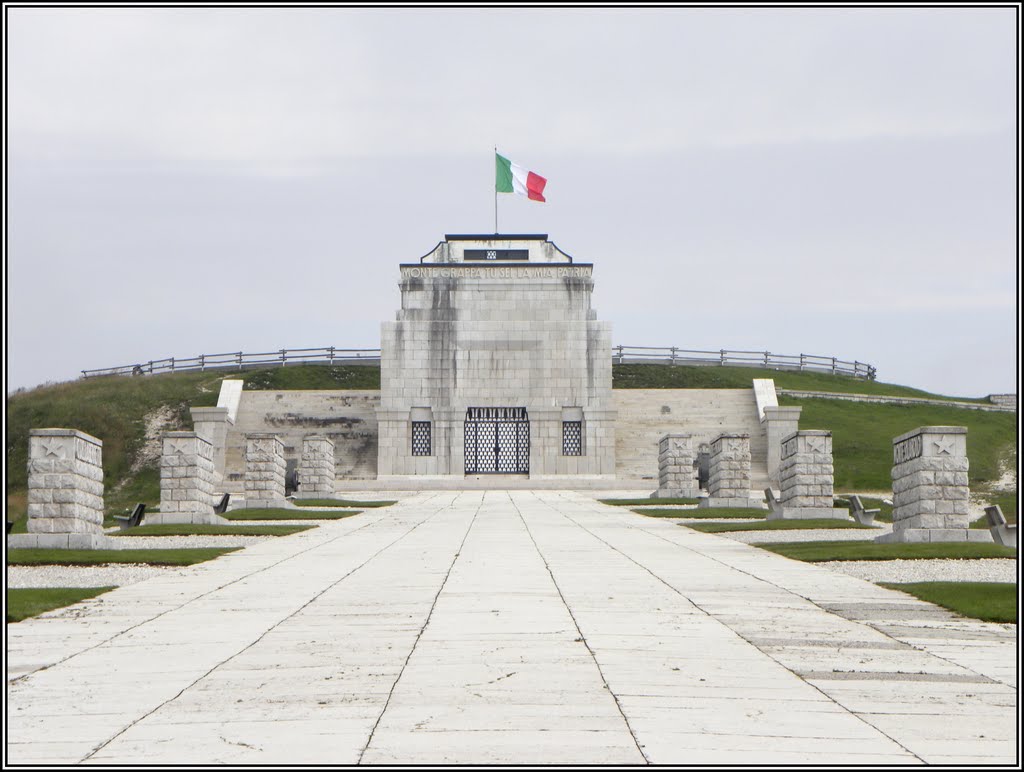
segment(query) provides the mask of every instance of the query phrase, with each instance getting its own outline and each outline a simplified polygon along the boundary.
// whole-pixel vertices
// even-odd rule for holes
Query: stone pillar
[[[160,513],[147,514],[144,521],[151,524],[172,523],[207,523],[224,522],[212,512],[216,501],[214,485],[215,470],[213,458],[214,452],[212,444],[195,432],[176,431],[164,433],[162,443],[160,490]]]
[[[225,407],[193,407],[191,411],[195,433],[201,438],[210,443],[212,447],[212,458],[216,478],[222,481],[225,471],[225,453],[228,429],[235,424],[229,413],[229,409]]]
[[[797,430],[802,407],[794,407],[766,406],[763,410],[764,414],[763,423],[766,429],[767,441],[766,467],[769,480],[774,488],[780,485],[779,468],[781,461],[781,446],[784,439]]]
[[[333,497],[335,493],[335,449],[334,442],[326,436],[314,435],[303,438],[301,456],[298,467],[299,491],[301,498],[314,498]]]
[[[795,431],[781,442],[781,462],[779,472],[781,513],[771,512],[767,519],[807,519],[811,518],[848,519],[846,510],[833,507],[833,480],[832,438],[830,432],[817,430]]]
[[[751,470],[749,434],[721,434],[711,442],[710,472],[709,481],[709,497],[700,499],[698,507],[761,507],[761,498],[751,498]]]
[[[48,548],[94,549],[104,540],[102,527],[104,510],[102,460],[102,441],[75,429],[48,428],[29,430],[27,536],[9,537],[8,546]]]
[[[893,532],[875,540],[887,542],[915,542],[992,541],[988,530],[970,529],[968,473],[968,459],[966,453],[966,428],[953,426],[929,426],[917,428],[893,439]]]
[[[665,434],[659,441],[659,487],[651,498],[692,498],[698,495],[697,471],[694,465],[695,455],[694,440],[692,434]]]
[[[246,434],[245,506],[281,506],[285,501],[285,482],[286,466],[283,441],[276,435],[271,433]]]

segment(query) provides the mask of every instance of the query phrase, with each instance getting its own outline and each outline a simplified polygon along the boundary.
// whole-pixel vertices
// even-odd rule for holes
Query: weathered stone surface
[[[160,512],[146,517],[149,522],[154,523],[178,521],[173,515],[183,514],[212,516],[215,503],[215,478],[214,449],[212,443],[195,432],[167,432],[163,438],[161,461],[161,491]]]
[[[502,467],[540,479],[567,475],[611,478],[615,473],[615,411],[611,398],[611,325],[597,320],[591,304],[593,266],[574,262],[545,238],[451,237],[419,263],[401,265],[401,308],[395,321],[381,325],[381,398],[378,414],[378,476],[384,478],[412,475],[465,477],[468,472],[492,471],[494,455],[502,457]],[[467,453],[467,408],[509,407],[522,409],[529,423],[521,437],[514,432],[495,435],[489,427]],[[413,454],[412,432],[413,410],[430,409],[431,454]],[[473,260],[474,250],[516,250],[529,255],[523,262]],[[522,454],[528,463],[508,463]],[[578,445],[573,441],[576,427],[582,433]],[[582,417],[568,422],[565,411]],[[494,454],[495,445],[507,449]]]
[[[246,445],[245,499],[247,503],[251,501],[285,501],[285,482],[286,466],[283,443],[277,435],[266,433],[247,434]]]
[[[659,481],[657,497],[695,497],[698,493],[698,472],[695,464],[696,456],[696,445],[692,434],[679,433],[681,434],[667,434],[659,439]]]
[[[987,531],[970,532],[968,472],[969,466],[966,454],[966,427],[933,426],[917,428],[893,439],[893,533],[880,541],[988,541],[992,538]]]
[[[313,435],[303,439],[302,454],[298,465],[299,493],[304,498],[329,497],[335,494],[335,445],[327,436]]]
[[[804,519],[810,516],[843,519],[847,518],[845,511],[833,509],[833,484],[832,439],[830,432],[819,430],[805,430],[794,432],[783,438],[780,444],[781,457],[779,474],[781,513],[770,515],[768,519]]]
[[[102,534],[103,507],[102,440],[73,429],[33,429],[29,437],[27,531],[36,534]],[[66,549],[67,538],[62,541]]]
[[[707,498],[703,498],[697,503],[701,507],[760,507],[760,497],[751,497],[751,463],[749,435],[744,433],[727,434],[722,433],[710,443],[710,467]]]

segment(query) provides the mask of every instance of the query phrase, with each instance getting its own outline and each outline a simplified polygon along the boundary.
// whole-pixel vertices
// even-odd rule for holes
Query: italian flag
[[[547,181],[544,177],[526,169],[496,153],[496,191],[503,193],[515,193],[535,201],[545,202],[543,191]]]

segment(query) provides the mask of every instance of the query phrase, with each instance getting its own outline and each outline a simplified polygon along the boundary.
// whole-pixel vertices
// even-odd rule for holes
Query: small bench
[[[850,513],[857,523],[864,525],[872,525],[876,516],[880,511],[880,509],[865,509],[860,499],[859,495],[852,495],[848,497],[850,504]]]
[[[114,518],[118,523],[121,530],[126,530],[140,525],[144,517],[146,504],[138,502],[130,516],[123,516],[115,515]]]
[[[994,541],[1000,545],[1017,548],[1017,524],[1008,524],[999,504],[984,508],[989,524],[989,529]]]
[[[219,503],[214,506],[214,514],[221,515],[227,511],[228,503],[230,499],[230,493],[225,493],[221,499]]]
[[[765,488],[764,491],[765,498],[773,515],[781,517],[783,513],[783,508],[780,501],[776,497],[774,491],[770,488]]]

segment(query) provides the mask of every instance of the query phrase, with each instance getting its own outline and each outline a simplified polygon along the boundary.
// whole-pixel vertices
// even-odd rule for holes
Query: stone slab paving
[[[176,764],[601,763],[867,764],[1014,763],[1016,750],[1016,628],[962,619],[908,596],[736,542],[599,504],[588,496],[558,491],[428,492],[293,536],[276,538],[214,561],[112,591],[91,601],[8,627],[8,763]]]

